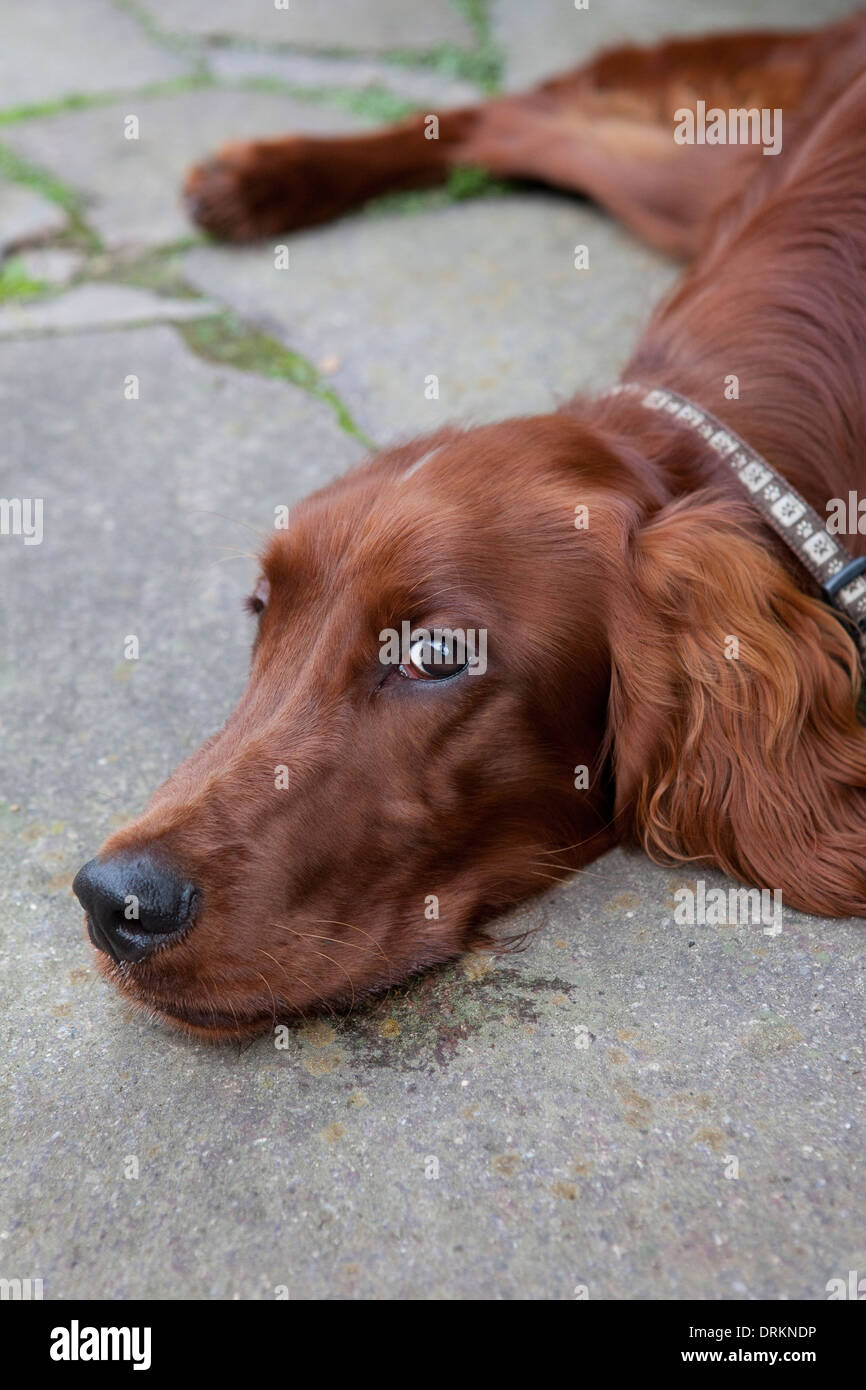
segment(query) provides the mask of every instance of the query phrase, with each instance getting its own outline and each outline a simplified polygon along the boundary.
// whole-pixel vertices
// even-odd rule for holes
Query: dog
[[[342,1007],[466,951],[493,945],[491,919],[620,844],[639,845],[660,862],[711,865],[808,913],[866,915],[866,730],[858,719],[862,626],[854,606],[836,612],[833,593],[862,594],[866,536],[832,542],[834,582],[825,583],[806,551],[828,546],[827,506],[863,481],[866,444],[866,14],[813,32],[737,34],[617,49],[528,93],[441,114],[438,140],[425,140],[423,115],[371,134],[330,139],[295,137],[231,146],[189,173],[185,192],[198,223],[223,239],[243,240],[321,223],[386,190],[428,187],[462,164],[591,196],[647,242],[691,261],[677,287],[654,314],[616,390],[576,397],[555,412],[466,430],[456,426],[382,452],[301,504],[266,548],[249,606],[256,620],[249,684],[223,729],[175,771],[136,822],[112,836],[74,881],[103,970],[125,995],[191,1034],[214,1041],[254,1035],[291,1016]],[[759,109],[784,116],[782,145],[674,138],[680,121],[710,110]]]

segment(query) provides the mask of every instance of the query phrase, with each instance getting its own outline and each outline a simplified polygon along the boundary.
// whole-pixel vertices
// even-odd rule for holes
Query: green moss
[[[365,215],[378,215],[396,213],[408,215],[427,211],[461,201],[488,196],[500,196],[509,191],[509,184],[492,176],[482,169],[457,167],[450,171],[447,181],[442,187],[428,190],[386,194],[367,203],[363,210]]]
[[[98,237],[86,224],[83,214],[83,200],[77,192],[47,171],[22,158],[6,146],[0,144],[0,175],[9,181],[30,187],[47,199],[63,208],[68,218],[67,244],[75,243],[90,251],[101,249],[101,243]]]
[[[454,44],[441,44],[427,50],[399,49],[382,55],[384,61],[404,67],[434,69],[443,76],[471,82],[490,93],[500,90],[502,65],[501,54],[493,39],[490,18],[490,0],[450,0],[472,29],[475,39],[475,46],[468,50]],[[181,52],[197,62],[197,72],[205,71],[200,48],[193,37],[162,28],[138,0],[113,0],[114,5],[132,17],[152,41],[166,48]],[[309,57],[311,51],[295,44],[278,42],[261,43],[242,36],[221,34],[208,36],[203,46],[288,53],[301,53]],[[337,44],[316,50],[314,56],[341,59],[354,59],[369,56],[350,45]],[[381,119],[394,119],[388,115]]]
[[[443,77],[472,83],[487,93],[493,94],[499,90],[501,61],[497,55],[476,50],[467,51],[451,44],[443,44],[426,53],[419,53],[414,50],[398,49],[383,55],[384,61],[406,68],[419,67],[435,71]]]
[[[43,119],[72,112],[102,107],[121,101],[132,103],[136,101],[215,86],[216,80],[207,72],[198,72],[190,75],[129,89],[119,89],[95,93],[72,94],[47,102],[13,107],[0,110],[0,127],[15,125],[26,120]]]
[[[7,147],[0,145],[0,174],[10,181],[27,185],[34,188],[45,197],[63,207],[67,212],[80,211],[82,200],[76,192],[49,173],[23,159]]]
[[[462,14],[473,29],[476,39],[476,51],[469,56],[474,60],[475,69],[478,74],[475,80],[488,92],[497,92],[501,86],[503,61],[501,52],[493,37],[491,18],[491,0],[450,0],[454,7]]]
[[[41,118],[73,110],[83,109],[93,104],[95,99],[85,95],[71,95],[66,97],[40,103],[24,104],[0,110],[0,126],[9,126],[26,120]]]
[[[226,312],[176,326],[191,350],[201,357],[243,371],[254,372],[264,376],[288,381],[331,407],[341,428],[371,449],[377,447],[356,425],[348,408],[333,389],[327,386],[312,363],[301,355],[287,348],[265,333],[246,325],[232,313]]]
[[[130,16],[153,42],[167,48],[186,53],[196,54],[197,44],[194,36],[175,33],[161,27],[151,14],[139,0],[111,0],[115,8]]]
[[[0,265],[0,304],[12,300],[25,300],[36,297],[46,292],[49,287],[43,282],[29,276],[21,261],[13,257]]]
[[[205,236],[191,236],[160,248],[148,251],[131,260],[122,254],[102,256],[90,265],[88,277],[91,281],[106,281],[125,284],[173,298],[196,299],[202,297],[184,279],[182,258],[185,252],[206,242]]]
[[[303,102],[332,106],[376,122],[392,122],[400,120],[418,109],[418,104],[393,93],[380,83],[361,88],[333,86],[309,87],[295,84],[276,77],[264,76],[238,79],[221,85],[232,89],[272,92]]]
[[[443,77],[470,82],[492,95],[501,89],[503,61],[501,51],[493,39],[489,0],[451,0],[452,5],[466,20],[474,31],[475,46],[468,50],[453,44],[442,44],[423,54],[409,48],[396,50],[385,55],[385,61],[404,67],[423,67],[434,70]]]
[[[362,89],[354,89],[330,88],[325,91],[323,98],[343,107],[359,117],[386,123],[401,121],[418,109],[419,104],[393,93],[383,85],[378,83]]]
[[[444,190],[450,201],[459,201],[487,196],[499,196],[509,191],[509,183],[498,179],[482,168],[457,166],[451,170]]]
[[[277,77],[252,77],[219,81],[209,74],[200,72],[188,76],[132,89],[110,91],[92,94],[74,94],[48,102],[14,107],[0,110],[0,127],[11,126],[27,120],[44,119],[70,112],[99,108],[122,100],[132,105],[135,101],[217,87],[227,90],[272,92],[303,102],[332,106],[378,123],[399,121],[418,109],[418,103],[396,94],[380,82],[361,88],[334,86],[310,87],[296,84]]]

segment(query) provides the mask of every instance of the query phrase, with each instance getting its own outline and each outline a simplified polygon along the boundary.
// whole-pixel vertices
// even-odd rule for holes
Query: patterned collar
[[[767,460],[748,446],[743,439],[707,411],[675,392],[665,389],[650,389],[637,383],[625,383],[605,392],[606,396],[625,394],[638,398],[642,406],[668,415],[695,430],[729,465],[735,477],[764,520],[783,540],[820,586],[823,597],[850,624],[863,661],[866,666],[866,557],[854,558],[827,530],[819,515]]]

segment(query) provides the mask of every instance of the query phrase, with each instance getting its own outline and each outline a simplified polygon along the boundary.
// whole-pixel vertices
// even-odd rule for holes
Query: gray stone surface
[[[0,492],[44,499],[43,543],[0,534],[0,994],[5,1012],[0,1087],[0,1278],[42,1277],[46,1297],[269,1298],[283,1285],[293,1298],[559,1298],[700,1298],[825,1298],[827,1280],[866,1269],[863,925],[787,914],[778,938],[753,927],[676,926],[672,893],[690,880],[618,852],[502,923],[503,932],[540,927],[522,954],[462,961],[336,1020],[308,1021],[280,1051],[266,1038],[241,1051],[203,1047],[130,1010],[97,975],[69,884],[107,833],[132,817],[175,763],[220,725],[245,681],[251,627],[240,610],[275,505],[294,501],[362,456],[327,406],[286,385],[198,360],[169,325],[96,331],[100,317],[132,305],[135,319],[182,310],[141,290],[93,284],[31,307],[58,336],[0,341]],[[673,269],[588,207],[540,194],[399,214],[370,214],[291,239],[291,271],[275,273],[269,249],[193,251],[186,267],[210,298],[233,305],[318,361],[354,413],[379,439],[439,422],[545,408],[578,385],[608,381]],[[185,163],[229,137],[351,123],[336,110],[259,94],[204,91],[77,112],[3,128],[3,138],[90,196],[92,220],[112,246],[158,245],[188,232],[175,198]],[[0,107],[10,103],[10,72],[29,101],[124,87],[172,75],[182,64],[118,10],[92,0],[66,5],[0,3]],[[495,5],[512,83],[565,65],[575,21],[598,26],[591,41],[703,28],[706,21],[816,23],[830,6],[766,0],[716,16],[708,5],[612,2],[576,16],[571,2]],[[392,46],[404,20],[416,47],[451,21],[445,5],[367,3],[341,26],[340,46]],[[166,28],[267,38],[270,6],[144,0]],[[291,0],[314,45],[329,44],[334,8]],[[141,147],[122,141],[122,116],[142,116]],[[123,661],[123,638],[135,632],[142,646],[138,663]],[[573,270],[574,245],[586,243],[592,270]],[[440,401],[424,400],[424,376],[440,375]],[[350,67],[325,59],[322,84]],[[127,376],[139,377],[139,400],[124,399]]]
[[[722,6],[715,0],[689,0],[689,4],[674,4],[667,0],[605,0],[604,4],[591,0],[587,9],[577,10],[572,0],[492,0],[493,34],[505,57],[505,87],[516,90],[585,62],[601,48],[627,43],[647,43],[666,37],[754,27],[811,28],[852,13],[858,6],[855,0],[815,0],[807,5],[794,0],[729,0]]]
[[[0,0],[0,111],[53,101],[70,96],[134,88],[183,76],[191,69],[188,59],[153,43],[130,16],[108,0],[65,0],[61,6],[54,0]]]
[[[474,36],[470,27],[454,7],[444,0],[375,0],[293,0],[279,9],[269,0],[254,4],[240,4],[235,0],[142,0],[142,7],[168,31],[205,37],[233,37],[296,45],[325,51],[342,50],[380,52],[403,48],[425,51],[445,41],[473,47]]]
[[[56,297],[18,304],[14,302],[0,307],[0,338],[11,337],[26,333],[57,332],[109,327],[165,320],[180,321],[203,317],[215,310],[205,301],[191,298],[173,299],[128,286],[104,283],[79,285]]]
[[[541,194],[489,198],[405,217],[363,215],[291,240],[290,269],[275,270],[272,244],[264,244],[241,251],[202,246],[189,253],[185,267],[190,280],[208,294],[273,327],[287,341],[318,361],[334,356],[339,364],[330,378],[367,431],[380,442],[457,418],[473,422],[547,409],[582,386],[609,383],[652,304],[675,273],[669,262],[643,248],[591,206]],[[590,269],[574,269],[576,245],[589,247]],[[439,399],[426,399],[425,382],[430,375],[439,376]]]
[[[237,90],[197,90],[170,95],[134,99],[27,122],[4,131],[4,139],[17,153],[62,177],[88,196],[87,219],[108,246],[154,246],[183,238],[194,231],[181,204],[181,185],[188,166],[228,140],[282,134],[292,130],[320,132],[354,130],[366,123],[341,109],[317,103],[299,102],[278,94]],[[139,139],[125,139],[124,120],[130,114],[139,118]]]
[[[15,770],[4,754],[2,799],[22,806],[20,817],[4,823],[27,850],[29,869],[45,887],[44,869],[69,874],[81,852],[103,838],[114,816],[127,817],[174,761],[180,744],[197,742],[204,726],[221,720],[243,680],[251,631],[240,608],[277,503],[291,503],[362,456],[361,447],[336,427],[330,409],[287,384],[213,365],[191,354],[171,327],[159,326],[0,343],[0,471],[4,496],[44,498],[44,541],[27,547],[20,537],[0,536],[2,640],[0,644],[1,744],[16,736]],[[82,955],[73,900],[65,895],[44,946],[55,944],[54,928],[64,923],[57,946]],[[140,634],[142,658],[133,671],[118,645],[127,631]],[[13,895],[21,890],[21,868],[13,852],[0,876]],[[131,374],[139,378],[139,399],[125,399],[124,381]],[[42,838],[59,817],[67,823],[56,844]],[[225,680],[215,674],[225,660]],[[124,718],[112,726],[111,710]]]
[[[62,208],[49,200],[30,187],[0,179],[0,257],[18,246],[56,234],[66,225],[67,218]]]

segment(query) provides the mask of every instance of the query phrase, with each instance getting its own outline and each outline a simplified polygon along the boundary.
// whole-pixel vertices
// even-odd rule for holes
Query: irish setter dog
[[[626,392],[576,398],[551,414],[465,430],[457,426],[383,452],[299,505],[265,550],[250,607],[258,617],[248,687],[223,729],[176,770],[135,823],[111,837],[75,882],[104,971],[127,996],[202,1038],[226,1039],[270,1029],[278,1019],[341,1006],[487,942],[490,918],[620,843],[636,843],[661,862],[712,865],[809,913],[866,916],[866,730],[858,720],[859,655],[848,631],[703,438]],[[431,186],[457,164],[539,181],[592,197],[649,242],[692,261],[675,291],[654,314],[623,379],[678,392],[717,416],[782,473],[820,514],[863,482],[866,444],[866,13],[814,32],[738,34],[617,49],[530,92],[440,114],[438,139],[425,138],[426,113],[376,133],[329,139],[300,136],[230,146],[189,174],[186,197],[200,224],[224,239],[245,240],[320,223],[383,191]],[[678,143],[676,112],[698,105],[783,112],[782,151],[768,157],[761,144]],[[409,642],[389,649],[383,634],[409,631]],[[850,549],[866,555],[866,536],[852,535]]]

